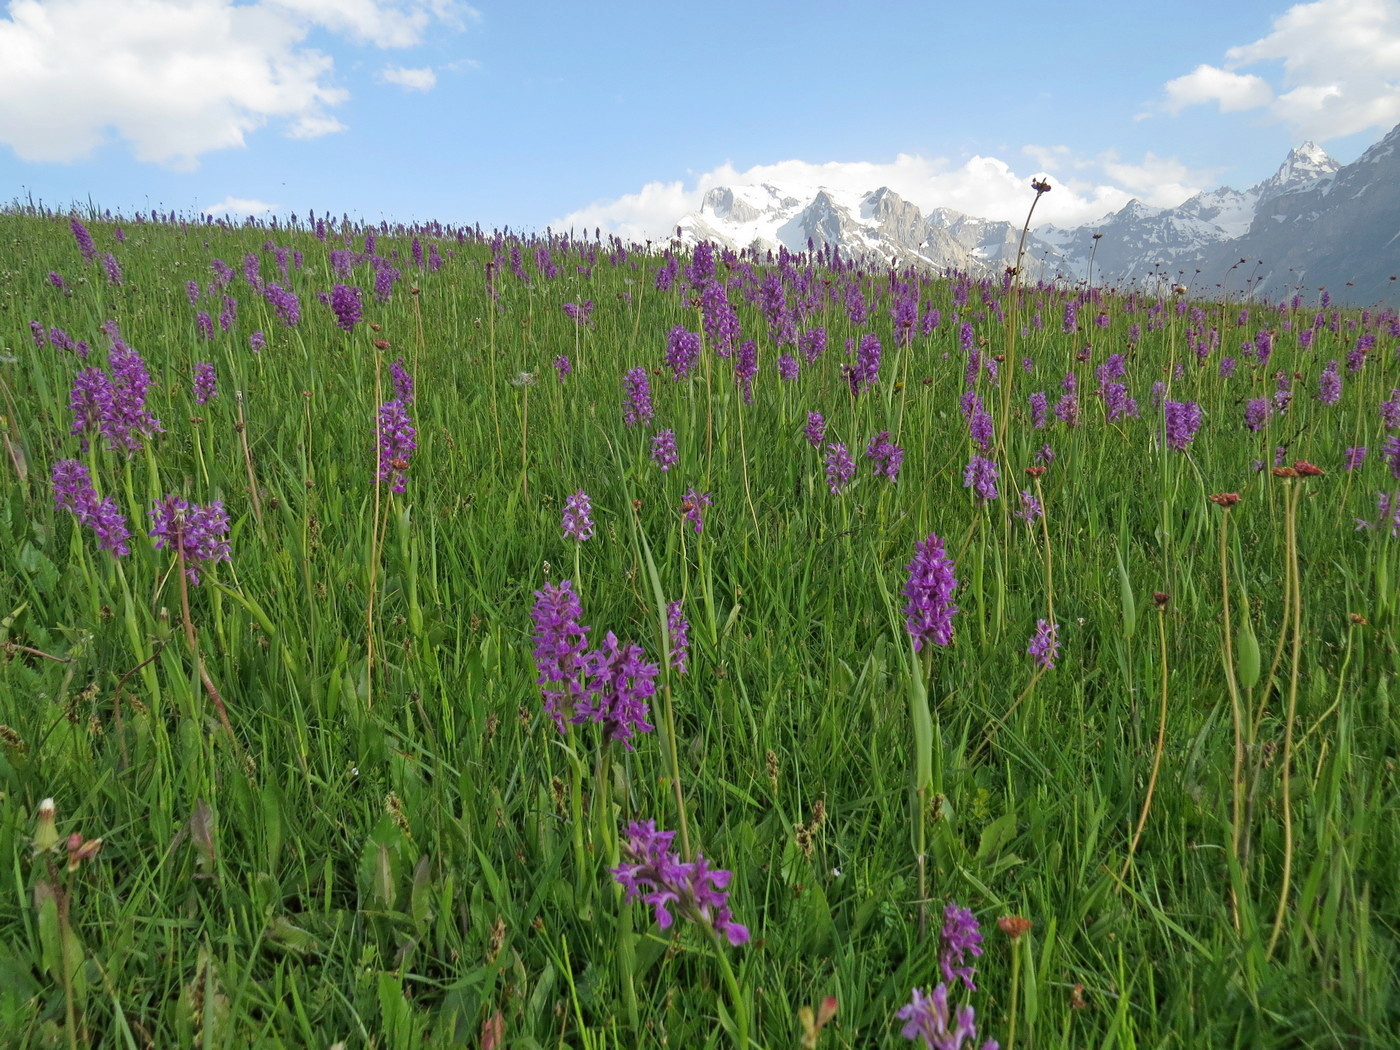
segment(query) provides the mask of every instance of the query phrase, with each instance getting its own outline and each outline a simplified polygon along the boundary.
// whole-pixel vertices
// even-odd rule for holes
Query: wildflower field
[[[1335,307],[1315,288],[1282,303],[926,273],[816,251],[775,257],[441,227],[367,227],[312,214],[277,226],[63,215],[14,207],[0,220],[0,833],[0,1046],[19,1047],[897,1047],[1379,1047],[1400,1045],[1400,722],[1392,698],[1400,668],[1400,315]]]

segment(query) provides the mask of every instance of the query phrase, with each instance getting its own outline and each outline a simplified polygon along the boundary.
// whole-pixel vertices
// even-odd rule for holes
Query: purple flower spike
[[[1322,404],[1330,406],[1336,404],[1342,396],[1342,382],[1338,373],[1338,364],[1337,360],[1331,360],[1319,377],[1317,398]]]
[[[871,440],[866,449],[866,457],[872,460],[874,472],[877,476],[885,476],[892,481],[896,480],[900,471],[904,454],[904,450],[890,441],[889,431],[882,431]]]
[[[1021,506],[1014,516],[1030,525],[1043,516],[1043,508],[1040,501],[1029,490],[1022,490],[1020,494]]]
[[[580,625],[582,607],[569,579],[558,585],[546,583],[543,590],[534,592],[537,599],[532,611],[534,626],[534,657],[539,673],[536,681],[544,698],[544,706],[561,734],[565,731],[566,721],[574,716],[576,705],[584,693],[580,679],[589,627]]]
[[[572,370],[571,362],[568,356],[564,355],[559,355],[553,360],[553,365],[559,378],[562,379],[570,374]]]
[[[114,498],[100,499],[93,488],[87,467],[77,460],[67,459],[55,463],[52,470],[52,483],[56,507],[71,511],[82,525],[92,528],[98,537],[100,548],[119,556],[129,554],[129,530]]]
[[[591,502],[589,496],[581,490],[567,498],[563,511],[562,524],[564,537],[582,543],[593,537],[596,531],[591,516]]]
[[[1029,643],[1027,652],[1041,668],[1048,670],[1055,667],[1054,661],[1057,657],[1059,644],[1057,633],[1059,624],[1051,624],[1046,620],[1039,618],[1035,632]]]
[[[651,422],[653,411],[649,381],[645,368],[637,367],[628,371],[624,377],[624,385],[628,400],[623,407],[624,421],[627,427]]]
[[[1391,389],[1389,400],[1382,401],[1379,405],[1382,425],[1388,429],[1400,429],[1400,389]]]
[[[704,520],[703,509],[712,505],[711,494],[698,492],[692,488],[684,495],[681,507],[684,521],[692,525],[696,534],[700,534],[703,529]]]
[[[70,222],[70,229],[77,245],[85,261],[91,262],[97,255],[97,249],[91,234],[80,220],[73,218]]]
[[[996,483],[999,478],[999,470],[993,460],[975,454],[964,471],[964,486],[972,488],[977,499],[983,502],[988,502],[999,498]]]
[[[675,833],[658,831],[654,821],[634,822],[628,825],[622,849],[625,862],[610,870],[616,882],[624,888],[626,902],[642,901],[652,907],[659,929],[668,930],[675,923],[671,908],[682,917],[726,938],[732,946],[743,945],[751,938],[748,929],[734,920],[728,904],[727,888],[732,878],[732,872],[711,868],[701,854],[693,862],[685,863],[671,848]]]
[[[855,475],[855,465],[845,445],[839,442],[828,444],[825,468],[828,487],[831,494],[838,495],[846,488]]]
[[[566,303],[562,304],[563,311],[576,325],[581,327],[588,324],[595,305],[592,300],[587,300],[581,303]]]
[[[186,575],[191,583],[199,585],[199,569],[203,564],[230,560],[230,546],[226,539],[230,521],[219,499],[203,507],[168,494],[148,513],[152,520],[152,528],[149,533],[156,548],[183,551]]]
[[[679,462],[674,430],[668,428],[659,431],[653,439],[651,457],[663,472],[668,471]]]
[[[70,434],[81,435],[82,448],[85,452],[88,447],[87,433],[97,431],[100,427],[104,413],[110,410],[111,396],[111,382],[106,372],[95,368],[78,371],[71,390],[69,406],[73,413],[74,419],[70,429]]]
[[[405,367],[402,356],[390,364],[390,371],[396,397],[400,401],[405,405],[412,404],[414,400],[414,380]]]
[[[820,448],[825,441],[826,429],[826,423],[821,412],[809,411],[807,424],[803,431],[805,438],[813,448]]]
[[[684,674],[688,672],[689,624],[682,611],[682,601],[676,600],[668,603],[667,610],[667,629],[670,640],[669,665],[679,673]]]
[[[1166,442],[1169,447],[1177,451],[1185,451],[1194,439],[1201,423],[1202,414],[1199,405],[1194,402],[1179,402],[1167,400],[1164,405]]]
[[[655,693],[654,679],[660,672],[659,665],[644,662],[645,651],[633,644],[622,645],[610,630],[601,646],[583,656],[583,671],[587,681],[587,695],[575,705],[575,714],[569,721],[578,725],[589,721],[602,723],[605,739],[620,741],[628,752],[634,749],[631,741],[634,734],[650,732],[655,727],[646,720],[649,710],[648,701]]]
[[[404,493],[406,486],[406,473],[411,455],[416,449],[416,430],[401,401],[393,400],[380,406],[378,420],[378,440],[379,460],[377,477],[380,483],[388,483],[394,493]]]
[[[135,452],[143,448],[143,440],[164,429],[159,422],[146,408],[146,396],[150,383],[149,372],[140,354],[114,335],[109,354],[109,381],[107,401],[102,404],[101,428],[109,449]]]
[[[965,957],[969,954],[979,957],[982,953],[982,936],[979,925],[972,912],[953,903],[949,903],[945,908],[944,924],[940,936],[939,965],[944,978],[950,982],[960,978],[968,990],[975,990],[975,967],[965,964]]]
[[[285,326],[294,327],[298,324],[301,314],[301,306],[299,297],[294,293],[284,289],[275,283],[267,286],[263,293],[265,300],[275,309]]]
[[[953,637],[953,616],[958,610],[951,597],[958,584],[951,559],[947,556],[942,539],[933,533],[916,545],[915,555],[907,567],[909,578],[902,592],[908,600],[905,607],[906,625],[917,653],[928,642],[942,646],[951,644]]]
[[[925,994],[919,987],[912,990],[911,1001],[896,1013],[896,1019],[905,1021],[900,1033],[905,1039],[916,1042],[922,1041],[924,1050],[962,1050],[965,1043],[969,1045],[976,1039],[975,1010],[966,1004],[951,1013],[948,1001],[948,987],[940,982],[931,993]],[[982,1046],[982,1050],[997,1050],[998,1044],[989,1038]]]
[[[1393,478],[1400,480],[1400,435],[1391,435],[1386,440],[1381,449],[1381,454],[1385,459]]]
[[[336,284],[333,288],[330,300],[331,309],[335,313],[338,327],[347,332],[352,331],[355,325],[361,321],[362,317],[361,293],[359,287]]]
[[[216,375],[215,366],[211,363],[201,362],[196,364],[194,368],[193,395],[196,404],[203,405],[216,395]]]

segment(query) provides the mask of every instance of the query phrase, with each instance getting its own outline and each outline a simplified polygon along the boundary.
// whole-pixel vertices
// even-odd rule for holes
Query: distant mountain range
[[[1226,186],[1196,195],[1174,208],[1154,208],[1135,199],[1116,212],[1082,226],[1064,229],[1049,225],[1031,229],[1022,263],[1027,278],[1157,288],[1180,283],[1205,296],[1248,295],[1276,300],[1301,292],[1311,297],[1324,286],[1339,303],[1400,305],[1400,231],[1400,129],[1400,125],[1351,164],[1341,166],[1311,141],[1293,149],[1273,176],[1242,192]],[[705,194],[700,209],[680,219],[681,238],[689,242],[707,241],[737,249],[805,251],[809,245],[835,247],[848,257],[920,263],[934,269],[995,276],[1016,263],[1020,226],[976,217],[943,207],[926,213],[885,186],[858,193],[822,187],[803,189],[765,185],[713,188]]]

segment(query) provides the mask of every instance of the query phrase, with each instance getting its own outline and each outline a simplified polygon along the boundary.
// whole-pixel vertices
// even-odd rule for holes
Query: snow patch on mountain
[[[1345,168],[1312,141],[1293,148],[1272,176],[1243,191],[1227,186],[1199,193],[1173,208],[1156,207],[1136,199],[1097,220],[1068,229],[1045,224],[1028,231],[1021,256],[1022,226],[969,215],[951,208],[937,206],[926,213],[885,185],[861,192],[818,185],[754,185],[715,187],[706,193],[699,210],[679,220],[680,235],[685,242],[709,241],[738,250],[801,252],[830,245],[846,257],[879,264],[922,265],[939,272],[957,271],[976,276],[999,276],[1020,260],[1023,277],[1122,286],[1133,283],[1156,290],[1179,282],[1205,292],[1243,257],[1260,260],[1251,271],[1249,294],[1290,294],[1308,284],[1331,283],[1335,298],[1354,288],[1357,301],[1397,301],[1400,285],[1386,275],[1400,270],[1394,233],[1400,222],[1400,125]]]

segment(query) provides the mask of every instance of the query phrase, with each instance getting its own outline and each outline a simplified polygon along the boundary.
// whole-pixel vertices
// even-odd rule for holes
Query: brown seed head
[[[1046,471],[1046,467],[1042,465],[1035,465],[1025,469],[1026,475],[1033,478],[1038,478],[1044,475]]]
[[[1300,460],[1294,462],[1294,469],[1302,476],[1312,477],[1325,475],[1325,470],[1305,460]]]
[[[1154,592],[1153,597],[1154,605],[1160,610],[1165,610],[1170,600],[1170,595],[1162,592]]]
[[[1008,916],[998,918],[998,925],[1001,930],[1013,943],[1018,941],[1033,925],[1031,920],[1020,916]]]
[[[1210,501],[1221,507],[1226,508],[1232,507],[1241,501],[1241,496],[1237,493],[1220,493],[1209,496]]]
[[[1273,476],[1283,478],[1294,478],[1298,477],[1298,471],[1291,467],[1277,467],[1272,470]]]
[[[1369,621],[1362,615],[1355,613],[1349,613],[1349,622],[1355,625],[1368,625]]]

